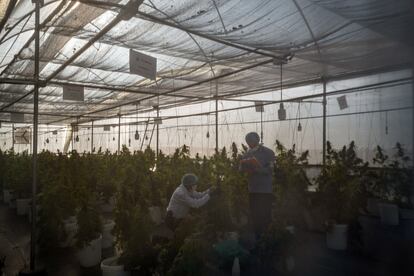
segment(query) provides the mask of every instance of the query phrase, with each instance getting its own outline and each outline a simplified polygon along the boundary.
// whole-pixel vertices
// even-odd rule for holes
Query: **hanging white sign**
[[[16,123],[24,123],[24,114],[22,113],[10,113],[10,116],[11,122]]]
[[[157,59],[148,55],[146,55],[130,49],[129,62],[130,68],[130,72],[134,74],[137,74],[144,77],[154,80],[156,79],[157,63]]]
[[[254,103],[255,105],[255,111],[258,112],[264,112],[264,106],[262,102],[256,102]]]
[[[84,87],[82,86],[64,85],[62,86],[63,90],[63,100],[74,101],[84,102]]]
[[[16,130],[14,132],[14,138],[15,144],[30,144],[31,137],[30,128],[24,127],[22,128],[16,128]]]

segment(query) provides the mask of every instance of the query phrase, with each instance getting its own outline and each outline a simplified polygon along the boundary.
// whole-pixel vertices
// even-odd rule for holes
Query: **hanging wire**
[[[388,135],[388,112],[386,112],[385,115],[385,134]]]

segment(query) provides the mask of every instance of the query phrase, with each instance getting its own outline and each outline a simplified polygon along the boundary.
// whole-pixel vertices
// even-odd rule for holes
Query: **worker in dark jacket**
[[[251,220],[253,228],[257,238],[259,238],[267,228],[271,221],[273,196],[272,191],[272,181],[273,167],[275,159],[275,155],[272,150],[260,144],[260,136],[255,132],[251,132],[246,135],[245,140],[249,147],[249,149],[242,158],[240,165],[240,169],[248,174],[248,183],[249,199]]]

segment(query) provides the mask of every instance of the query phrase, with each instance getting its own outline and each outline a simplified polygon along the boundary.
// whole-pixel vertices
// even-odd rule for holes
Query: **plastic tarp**
[[[85,119],[97,119],[135,112],[137,101],[141,101],[141,107],[149,109],[151,105],[169,106],[208,100],[216,94],[229,97],[279,89],[281,67],[271,61],[276,58],[292,53],[293,57],[283,68],[283,85],[290,85],[337,76],[403,67],[412,60],[414,39],[410,32],[414,22],[413,12],[410,0],[275,0],[261,1],[239,0],[177,0],[173,1],[145,0],[133,18],[121,21],[40,89],[40,123],[66,124],[76,122],[79,116]],[[101,1],[105,6],[85,1],[46,1],[41,11],[40,79],[47,79],[84,45],[113,20],[128,1]],[[29,79],[33,77],[34,59],[34,6],[30,0],[19,0],[0,35],[0,79]],[[14,111],[32,113],[32,86],[0,83],[0,121],[10,121],[8,112]],[[157,58],[157,80],[153,81],[129,72],[129,52],[130,48]],[[85,85],[85,103],[63,101],[61,86],[65,83]],[[243,71],[215,80],[209,79],[228,73]],[[5,108],[25,94],[29,95],[17,103]]]

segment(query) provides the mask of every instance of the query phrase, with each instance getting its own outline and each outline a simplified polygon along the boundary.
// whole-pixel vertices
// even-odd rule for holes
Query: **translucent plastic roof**
[[[133,18],[115,23],[128,1],[46,1],[41,10],[40,78],[48,83],[40,89],[40,123],[66,124],[80,120],[100,119],[135,112],[138,100],[142,109],[147,109],[158,103],[162,107],[205,101],[213,98],[216,92],[223,98],[244,94],[278,90],[280,81],[280,60],[286,57],[292,57],[283,68],[283,84],[288,86],[320,81],[321,77],[329,78],[387,70],[391,68],[406,66],[413,57],[414,36],[410,32],[414,24],[414,18],[410,0],[276,0],[270,1],[254,0],[198,0],[144,1]],[[9,112],[24,112],[28,121],[33,110],[31,90],[33,86],[23,82],[33,78],[34,66],[34,6],[30,0],[19,0],[9,17],[4,16],[7,3],[0,7],[0,20],[4,19],[5,23],[0,35],[0,121],[10,121]],[[130,48],[157,58],[157,80],[153,81],[129,72],[129,54]],[[61,85],[67,83],[85,86],[85,103],[63,101]],[[99,34],[104,34],[89,47],[84,47]],[[78,52],[78,57],[70,63],[65,62]],[[113,25],[106,33],[102,31]]]

